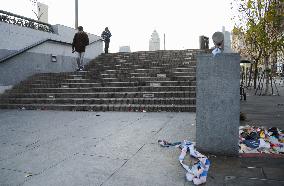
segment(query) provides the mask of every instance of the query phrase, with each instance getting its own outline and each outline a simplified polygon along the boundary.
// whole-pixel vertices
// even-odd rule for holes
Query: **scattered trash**
[[[227,181],[231,180],[236,179],[236,176],[225,176],[225,181]]]
[[[98,113],[96,116],[100,116]]]
[[[187,172],[186,174],[186,178],[188,181],[192,181],[195,185],[199,185],[205,183],[210,165],[210,162],[208,158],[204,155],[197,151],[194,147],[194,143],[190,141],[185,140],[182,142],[176,142],[172,143],[165,140],[158,140],[158,143],[163,147],[168,147],[173,146],[178,147],[181,149],[181,153],[179,156],[179,161],[180,163]],[[183,163],[183,161],[185,157],[187,152],[189,152],[190,156],[195,158],[196,160],[192,166],[191,167]]]
[[[284,154],[284,134],[283,130],[281,130],[275,127],[268,128],[251,126],[247,125],[248,126],[240,126],[239,129],[239,153],[259,153],[280,154]]]
[[[26,110],[26,108],[24,107],[21,108],[22,110]]]
[[[221,49],[217,48],[215,48],[212,52],[213,56],[217,56],[215,55],[218,54],[222,53]]]
[[[210,157],[216,158],[218,156],[214,155],[210,155],[207,157],[211,158]]]
[[[240,113],[240,121],[245,121],[247,118],[245,113],[241,112]]]
[[[158,140],[158,143],[163,147],[167,147],[174,146],[179,147],[181,144],[181,142],[177,142],[173,143],[168,142],[165,140]]]
[[[25,178],[30,177],[34,175],[31,173],[27,173],[28,174],[24,176],[27,177]]]

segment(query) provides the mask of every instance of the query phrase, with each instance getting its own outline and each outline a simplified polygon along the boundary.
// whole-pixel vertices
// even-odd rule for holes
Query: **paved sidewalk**
[[[241,101],[241,111],[246,114],[247,118],[247,121],[243,122],[241,122],[241,125],[244,125],[253,123],[259,126],[273,127],[277,127],[283,129],[284,129],[284,83],[280,82],[282,83],[280,84],[277,83],[277,87],[279,91],[280,96],[263,96],[255,95],[255,90],[252,88],[246,90],[248,96],[247,97],[247,101]]]
[[[185,172],[178,162],[179,149],[174,148],[161,148],[157,143],[158,139],[178,140],[187,139],[195,141],[195,118],[195,113],[129,113],[107,112],[103,113],[87,112],[34,111],[10,110],[0,110],[0,142],[0,185],[33,185],[37,186],[42,185],[62,185],[60,186],[80,185],[183,185],[186,183],[185,178]]]
[[[187,139],[195,141],[195,113],[154,113],[82,112],[38,111],[12,110],[0,110],[0,150],[0,186],[10,185],[41,186],[57,185],[64,186],[92,185],[125,186],[141,185],[150,186],[175,186],[194,185],[185,179],[185,171],[178,162],[179,148],[162,148],[157,143],[157,139],[165,139],[172,141]],[[207,184],[215,186],[226,185],[230,186],[235,185],[284,185],[284,159],[226,157],[209,155],[212,165],[210,169]]]
[[[157,143],[157,139],[166,139],[170,141],[177,141],[185,139],[195,141],[195,113],[164,113],[88,112],[36,111],[16,110],[0,110],[0,186],[12,186],[16,185],[33,186],[47,186],[51,185],[70,186],[86,185],[127,186],[139,185],[144,186],[177,186],[194,185],[185,179],[185,171],[178,162],[179,148],[162,148]],[[209,154],[209,158],[212,163],[206,185],[218,186],[223,185],[230,186],[263,185],[284,186],[284,158],[247,158],[216,156]],[[248,91],[247,101],[241,101],[241,111],[247,114],[247,120],[240,125],[253,124],[261,126],[284,128],[284,87],[280,89],[280,96],[254,96],[252,91]]]

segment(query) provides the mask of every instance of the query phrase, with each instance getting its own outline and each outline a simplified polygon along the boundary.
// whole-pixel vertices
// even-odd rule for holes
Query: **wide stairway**
[[[169,50],[163,51],[103,54],[94,59],[85,67],[84,71],[78,72],[52,73],[43,73],[34,75],[2,94],[0,98],[0,108],[5,109],[23,109],[87,111],[119,111],[158,112],[162,111],[173,112],[195,112],[196,80],[196,54],[205,51],[197,50]]]

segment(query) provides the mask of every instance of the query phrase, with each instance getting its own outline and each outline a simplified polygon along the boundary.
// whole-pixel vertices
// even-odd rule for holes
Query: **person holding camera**
[[[74,36],[72,44],[72,53],[76,52],[77,53],[77,57],[76,59],[78,67],[77,71],[82,71],[83,69],[83,60],[85,52],[86,46],[89,45],[89,39],[87,34],[83,31],[83,27],[81,26],[79,26],[78,29],[78,31]]]

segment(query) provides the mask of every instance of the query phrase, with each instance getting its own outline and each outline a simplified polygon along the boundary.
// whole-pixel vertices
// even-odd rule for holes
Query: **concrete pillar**
[[[202,54],[197,57],[197,68],[196,72],[197,84],[196,113],[196,145],[198,150],[215,154],[232,155],[238,155],[238,147],[240,104],[240,58],[239,54],[227,53],[223,53],[221,54],[217,54],[214,58],[212,54]]]

